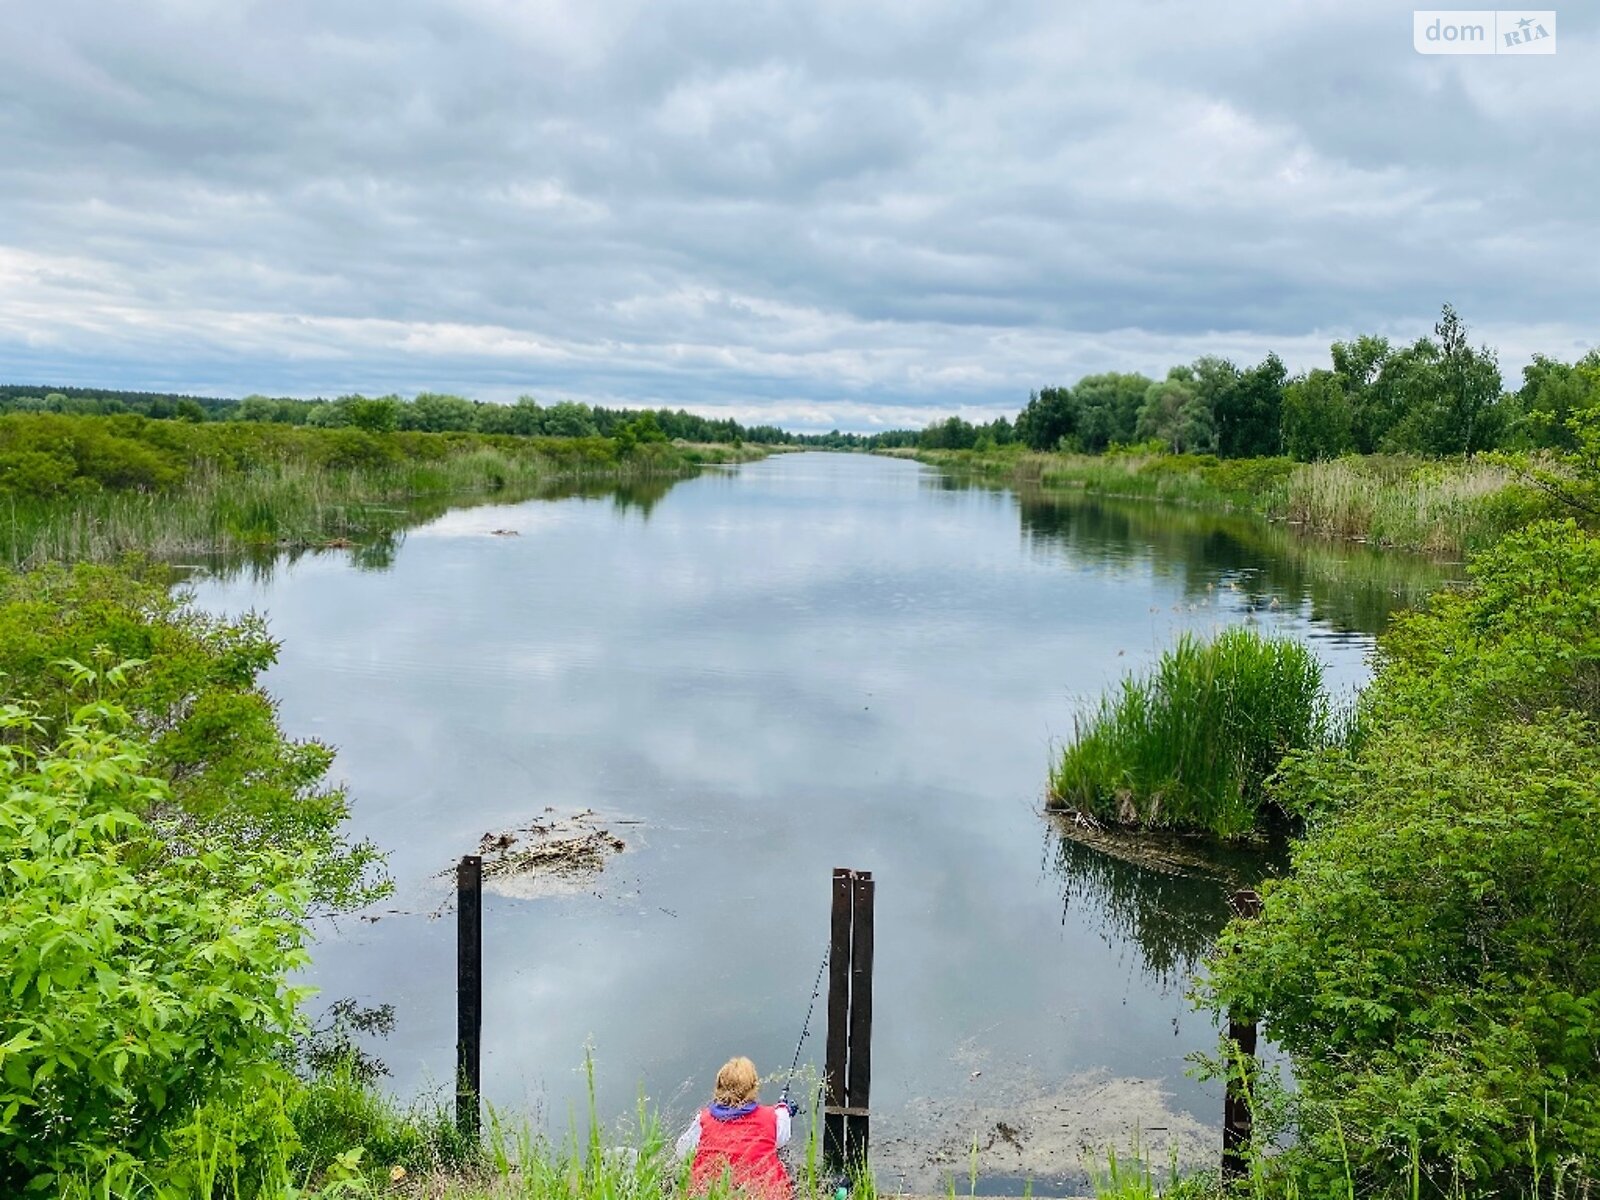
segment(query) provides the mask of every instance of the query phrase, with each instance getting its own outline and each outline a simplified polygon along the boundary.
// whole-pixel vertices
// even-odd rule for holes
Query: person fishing
[[[717,1073],[712,1104],[702,1110],[675,1143],[680,1158],[692,1155],[691,1192],[701,1196],[726,1175],[733,1189],[763,1200],[792,1200],[792,1184],[787,1170],[778,1157],[778,1150],[789,1142],[795,1105],[786,1095],[773,1107],[758,1103],[759,1076],[750,1058],[732,1057]]]

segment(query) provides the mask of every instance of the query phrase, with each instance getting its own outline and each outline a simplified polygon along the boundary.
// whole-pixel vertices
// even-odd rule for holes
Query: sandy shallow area
[[[975,1161],[979,1192],[1021,1192],[1024,1181],[1032,1181],[1035,1194],[1076,1194],[1084,1190],[1091,1170],[1103,1169],[1109,1149],[1125,1161],[1134,1155],[1151,1164],[1158,1178],[1164,1177],[1170,1163],[1186,1171],[1212,1165],[1221,1134],[1170,1106],[1170,1097],[1158,1081],[1114,1076],[1106,1072],[1088,1072],[1048,1085],[1025,1079],[1012,1084],[975,1088],[971,1096],[920,1099],[875,1121],[872,1154],[881,1189],[894,1192],[946,1194],[953,1181],[957,1195],[967,1194]]]

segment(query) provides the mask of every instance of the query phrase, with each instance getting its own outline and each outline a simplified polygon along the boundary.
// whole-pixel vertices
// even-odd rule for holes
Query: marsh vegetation
[[[526,497],[553,483],[583,479],[613,481],[684,477],[705,463],[747,461],[765,453],[758,448],[727,445],[675,445],[660,439],[491,437],[478,434],[373,432],[357,428],[308,428],[249,423],[202,424],[141,418],[14,414],[0,417],[0,556],[15,568],[43,562],[110,561],[130,552],[172,558],[345,543],[381,537],[414,521],[414,502],[491,495],[504,499]]]

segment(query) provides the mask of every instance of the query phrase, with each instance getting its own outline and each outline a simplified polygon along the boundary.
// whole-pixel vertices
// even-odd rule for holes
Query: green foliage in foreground
[[[1261,825],[1268,802],[1265,783],[1286,751],[1320,746],[1329,734],[1330,706],[1322,686],[1322,665],[1303,644],[1236,627],[1207,642],[1186,634],[1147,677],[1129,677],[1079,725],[1077,735],[1050,775],[1050,801],[1120,825],[1207,832],[1227,839],[1245,834]]]
[[[167,810],[168,786],[151,771],[149,749],[126,731],[130,722],[118,710],[97,704],[80,708],[55,742],[31,708],[12,704],[0,712],[0,854],[0,961],[6,962],[5,1005],[0,1010],[0,1192],[59,1191],[65,1175],[95,1174],[150,1157],[180,1156],[198,1112],[226,1105],[241,1111],[282,1073],[275,1060],[294,1024],[296,995],[283,976],[305,962],[303,913],[309,896],[305,856],[213,835],[205,828],[145,814]]]
[[[382,894],[377,850],[368,843],[347,841],[342,830],[350,802],[344,790],[324,783],[334,752],[319,742],[288,739],[278,727],[272,699],[258,685],[259,676],[275,661],[278,647],[258,615],[224,618],[200,612],[172,588],[167,569],[135,563],[118,568],[81,564],[71,569],[52,566],[25,573],[0,572],[0,661],[7,696],[32,698],[44,738],[62,738],[86,687],[116,699],[147,744],[150,771],[164,782],[140,813],[188,836],[225,834],[233,843],[291,854],[311,853],[310,875],[318,904],[338,908],[356,907]],[[114,682],[91,675],[111,663],[138,663]]]
[[[1265,885],[1261,920],[1230,925],[1200,997],[1215,1010],[1258,1015],[1292,1059],[1297,1090],[1273,1103],[1270,1081],[1261,1081],[1262,1111],[1298,1133],[1297,1146],[1270,1168],[1311,1195],[1344,1194],[1346,1172],[1364,1195],[1406,1194],[1412,1164],[1427,1193],[1537,1194],[1554,1178],[1586,1176],[1600,1157],[1600,891],[1595,885],[1600,839],[1600,543],[1569,522],[1535,524],[1477,560],[1469,594],[1440,596],[1381,640],[1377,670],[1349,746],[1292,756],[1274,792],[1282,805],[1309,818],[1309,834],[1293,849],[1293,874]]]

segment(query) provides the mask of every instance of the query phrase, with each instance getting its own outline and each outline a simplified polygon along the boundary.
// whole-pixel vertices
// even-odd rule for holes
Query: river
[[[871,869],[878,884],[873,1106],[884,1184],[935,1188],[948,1171],[965,1181],[974,1137],[985,1187],[1070,1190],[1086,1153],[1109,1141],[1203,1160],[1219,1137],[1220,1094],[1186,1077],[1186,1056],[1215,1047],[1216,1029],[1186,1001],[1186,980],[1223,918],[1221,876],[1140,867],[1062,839],[1039,807],[1053,747],[1072,734],[1074,712],[1127,671],[1147,666],[1180,632],[1247,623],[1307,640],[1343,691],[1362,682],[1373,637],[1393,608],[1443,580],[1448,570],[1355,548],[1301,543],[1280,528],[1173,508],[973,486],[907,460],[805,452],[712,471],[674,485],[457,509],[413,529],[381,555],[334,551],[198,577],[195,595],[208,610],[262,610],[284,649],[266,679],[288,732],[337,746],[336,776],[354,795],[354,831],[386,848],[397,893],[367,913],[321,924],[310,978],[321,998],[395,1005],[396,1029],[376,1047],[398,1095],[445,1089],[453,1071],[455,929],[445,871],[486,834],[586,812],[627,845],[596,877],[541,895],[492,891],[485,899],[485,1096],[560,1131],[584,1100],[583,1059],[591,1048],[603,1115],[630,1113],[640,1091],[675,1124],[690,1115],[724,1058],[748,1053],[768,1075],[788,1067],[826,939],[831,868]],[[802,1061],[821,1066],[822,1006]]]

